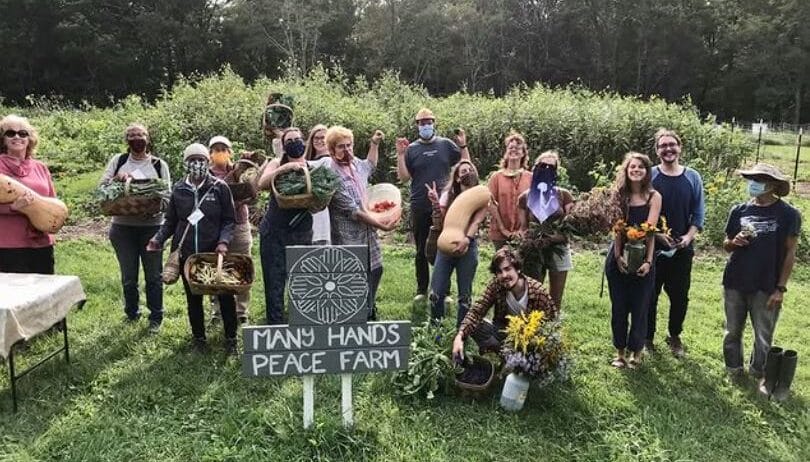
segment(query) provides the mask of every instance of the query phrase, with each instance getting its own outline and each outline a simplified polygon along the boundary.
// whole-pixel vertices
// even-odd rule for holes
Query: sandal
[[[631,357],[628,363],[628,368],[631,369],[636,369],[642,366],[642,361],[641,359],[633,358]]]
[[[612,367],[619,369],[626,368],[627,364],[624,358],[619,357],[615,357],[610,363]]]

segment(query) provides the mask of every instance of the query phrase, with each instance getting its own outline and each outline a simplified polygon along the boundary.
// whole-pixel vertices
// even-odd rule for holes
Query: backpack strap
[[[129,153],[124,153],[119,156],[116,167],[114,171],[113,176],[117,175],[121,167],[128,161],[129,157]],[[158,178],[162,179],[162,171],[161,160],[153,155],[152,157],[152,165],[157,174]]]
[[[119,156],[116,167],[114,171],[113,176],[117,175],[121,167],[128,161],[129,157],[129,153],[124,153]]]

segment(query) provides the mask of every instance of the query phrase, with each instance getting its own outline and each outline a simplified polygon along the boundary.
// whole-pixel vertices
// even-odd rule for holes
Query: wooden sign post
[[[244,339],[243,374],[249,377],[303,375],[303,419],[305,429],[312,424],[314,416],[314,375],[327,374],[340,374],[342,395],[341,410],[344,426],[353,425],[352,390],[352,373],[374,372],[407,368],[412,327],[408,321],[367,322],[369,307],[368,250],[367,246],[288,246],[287,251],[289,310],[289,325],[259,326],[247,326],[242,329]]]

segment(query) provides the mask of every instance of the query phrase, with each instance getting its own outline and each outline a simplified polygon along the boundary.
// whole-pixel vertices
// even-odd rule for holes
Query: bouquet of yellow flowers
[[[505,368],[527,376],[535,380],[539,386],[545,386],[556,380],[566,380],[569,374],[570,364],[562,337],[560,318],[549,318],[543,311],[534,311],[506,317],[509,322],[505,331],[506,335],[502,352],[506,362]]]

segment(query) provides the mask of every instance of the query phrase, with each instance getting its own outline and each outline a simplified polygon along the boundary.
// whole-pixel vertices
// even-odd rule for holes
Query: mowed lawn
[[[212,352],[205,356],[193,355],[188,346],[190,335],[181,285],[166,287],[166,319],[160,336],[148,336],[145,320],[136,325],[123,324],[118,269],[109,245],[104,239],[80,239],[57,243],[57,272],[80,275],[89,300],[84,310],[70,313],[72,364],[56,359],[20,382],[20,412],[11,414],[7,376],[0,379],[0,459],[80,461],[203,460],[558,461],[580,460],[794,461],[810,461],[810,367],[810,325],[805,302],[810,299],[810,270],[800,264],[791,280],[776,336],[776,344],[799,350],[799,367],[791,399],[779,405],[756,396],[752,380],[743,386],[733,385],[724,377],[721,348],[723,325],[721,289],[722,256],[700,256],[695,265],[690,309],[683,337],[688,349],[687,359],[678,361],[664,351],[666,305],[660,310],[658,347],[663,352],[648,358],[640,371],[618,371],[607,365],[611,355],[609,298],[599,296],[602,256],[596,252],[577,252],[564,302],[566,332],[575,364],[571,382],[530,390],[525,409],[516,415],[500,410],[495,393],[491,399],[472,403],[452,395],[431,400],[398,398],[386,374],[354,376],[355,428],[343,429],[339,415],[340,387],[337,377],[316,378],[316,425],[309,431],[301,429],[301,382],[298,378],[260,379],[242,377],[238,360],[227,360],[221,348],[222,328],[210,329]],[[414,289],[411,248],[390,246],[385,248],[385,269],[379,299],[383,319],[424,319],[424,312],[413,313],[410,302]],[[21,366],[59,342],[57,336],[35,340],[21,359]],[[263,318],[261,283],[254,285],[251,315],[256,321]],[[490,250],[482,254],[475,293],[483,287]],[[750,347],[750,331],[746,338],[746,353]]]

